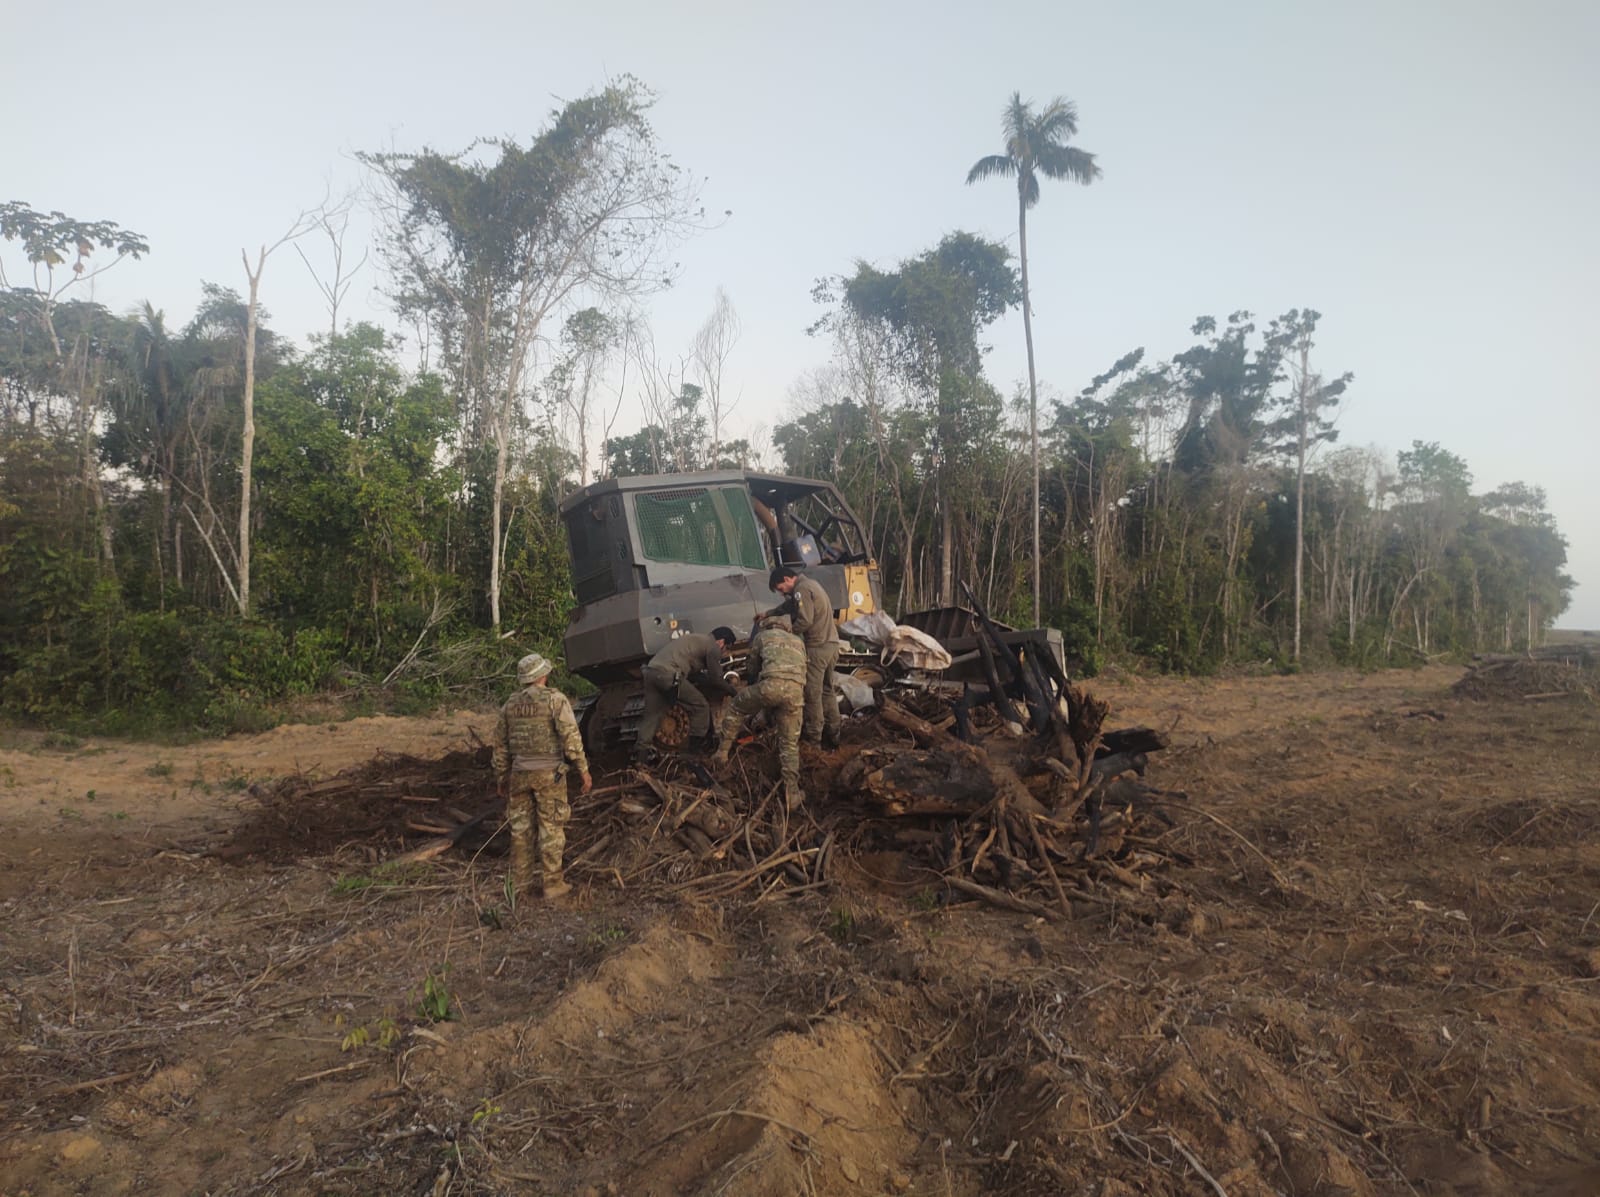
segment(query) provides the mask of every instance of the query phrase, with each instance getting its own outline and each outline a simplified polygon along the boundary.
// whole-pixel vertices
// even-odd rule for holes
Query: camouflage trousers
[[[565,770],[514,770],[510,773],[506,812],[511,835],[513,887],[519,896],[534,893],[541,878],[546,882],[560,880],[565,843],[565,827],[570,815]],[[535,867],[533,852],[536,834],[539,864]]]
[[[725,748],[732,745],[745,719],[761,710],[771,710],[778,737],[778,757],[783,781],[798,788],[800,780],[798,745],[802,723],[803,685],[797,682],[767,678],[739,691],[732,699],[723,715],[720,727],[721,741]]]
[[[819,645],[807,645],[807,673],[804,691],[804,738],[814,744],[820,742],[825,729],[835,736],[839,733],[841,721],[839,703],[832,684],[832,674],[843,647],[837,640]]]

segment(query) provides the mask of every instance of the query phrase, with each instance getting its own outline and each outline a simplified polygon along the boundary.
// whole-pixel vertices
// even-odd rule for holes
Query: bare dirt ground
[[[384,751],[433,756],[487,733],[489,716],[359,720],[177,748],[11,734],[0,751],[0,1194],[790,1194],[1379,1195],[1600,1194],[1600,708],[1587,698],[1466,700],[1450,694],[1459,669],[1194,681],[1095,680],[1091,690],[1114,703],[1113,724],[1177,725],[1149,780],[1187,793],[1165,847],[1180,862],[1068,924],[959,903],[932,876],[886,881],[892,862],[859,860],[834,887],[713,902],[626,888],[590,867],[572,909],[506,908],[500,857],[457,855],[391,872],[359,834],[233,859],[213,851],[250,812],[249,785],[296,772],[328,775]]]

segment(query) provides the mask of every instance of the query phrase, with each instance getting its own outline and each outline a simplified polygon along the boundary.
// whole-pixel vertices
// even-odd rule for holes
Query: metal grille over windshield
[[[649,560],[697,565],[736,567],[757,570],[768,568],[747,490],[739,487],[716,488],[687,488],[636,494],[634,502],[642,555]]]

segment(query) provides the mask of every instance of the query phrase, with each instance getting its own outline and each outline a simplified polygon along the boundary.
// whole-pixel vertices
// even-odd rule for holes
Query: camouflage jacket
[[[497,777],[503,777],[513,769],[559,769],[564,759],[586,774],[588,765],[572,706],[566,695],[547,686],[534,685],[519,690],[502,707],[496,727],[493,743],[493,767]]]
[[[747,675],[752,682],[770,680],[788,681],[803,686],[806,679],[807,663],[804,643],[799,636],[775,627],[769,627],[759,631],[751,643],[747,663]]]
[[[795,633],[801,637],[808,648],[839,641],[832,604],[821,584],[812,578],[802,575],[797,578],[787,601],[780,609],[791,616]]]

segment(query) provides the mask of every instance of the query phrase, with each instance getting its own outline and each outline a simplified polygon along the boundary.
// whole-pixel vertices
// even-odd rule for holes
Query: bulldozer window
[[[641,493],[633,497],[642,555],[649,560],[697,565],[723,566],[762,570],[768,567],[748,492],[738,487],[690,488]]]
[[[609,557],[612,526],[603,509],[596,505],[569,513],[567,520],[574,592],[579,602],[592,602],[616,592],[615,571]]]

